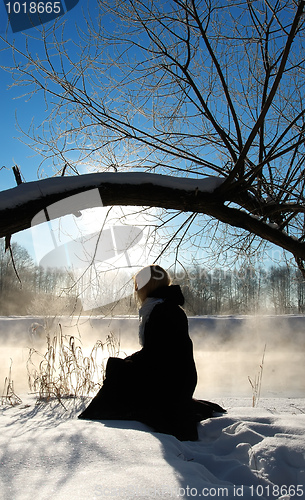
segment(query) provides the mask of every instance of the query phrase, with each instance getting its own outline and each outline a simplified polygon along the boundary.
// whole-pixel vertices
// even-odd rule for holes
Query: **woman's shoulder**
[[[187,327],[188,322],[186,314],[183,308],[178,304],[170,300],[166,299],[164,301],[157,304],[152,311],[149,318],[149,322],[152,324],[153,323],[160,328],[162,325],[165,327],[171,326],[177,328],[183,328]]]
[[[176,305],[182,306],[184,303],[184,298],[183,294],[179,285],[168,285],[170,286],[161,287],[156,289],[151,295],[151,297],[163,299],[166,303],[170,302],[175,304]]]
[[[180,328],[187,329],[187,318],[185,312],[181,306],[184,304],[184,298],[180,286],[176,285],[171,285],[157,289],[153,295],[153,297],[160,300],[153,308],[149,316],[149,325],[155,329]]]

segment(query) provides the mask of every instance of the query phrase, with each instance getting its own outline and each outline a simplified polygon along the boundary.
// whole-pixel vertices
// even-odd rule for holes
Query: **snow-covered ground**
[[[227,414],[201,422],[199,426],[199,442],[180,442],[174,437],[153,432],[143,424],[123,421],[93,422],[78,420],[77,415],[86,404],[85,400],[62,400],[65,407],[57,401],[47,404],[36,404],[33,396],[22,394],[22,404],[12,408],[0,407],[0,500],[47,500],[117,498],[127,499],[178,498],[254,498],[291,500],[305,497],[305,404],[303,346],[304,318],[268,318],[272,331],[263,327],[267,320],[247,324],[240,318],[208,318],[199,322],[198,318],[190,319],[191,332],[193,337],[200,382],[196,393],[197,397],[209,398],[227,408]],[[252,408],[252,395],[247,376],[254,377],[260,364],[263,344],[267,344],[263,375],[261,396],[256,407]],[[7,355],[20,347],[12,346],[8,336],[16,337],[17,319],[0,321],[0,330]],[[26,347],[26,333],[34,318],[23,319],[23,351]],[[226,334],[240,341],[229,347]],[[118,323],[109,323],[109,328],[115,329],[123,325],[118,318]],[[287,366],[294,374],[294,382],[289,390],[293,377],[288,376]],[[135,318],[130,320],[132,331],[136,323]],[[246,344],[247,332],[251,342]],[[94,328],[101,331],[101,323]],[[271,340],[275,332],[277,341]],[[214,343],[208,342],[212,335]],[[208,383],[203,382],[209,374]],[[15,387],[18,394],[17,379]]]
[[[145,425],[135,422],[112,421],[104,422],[79,421],[76,417],[81,406],[80,402],[64,401],[66,411],[59,403],[35,405],[34,401],[28,400],[26,404],[1,411],[0,426],[1,463],[0,498],[4,500],[40,499],[45,500],[116,498],[128,499],[177,498],[205,497],[210,498],[280,498],[285,499],[304,498],[305,472],[305,399],[273,399],[261,400],[258,408],[252,408],[250,399],[219,399],[228,409],[228,413],[224,416],[204,421],[199,425],[199,442],[181,442],[171,436],[151,432]]]

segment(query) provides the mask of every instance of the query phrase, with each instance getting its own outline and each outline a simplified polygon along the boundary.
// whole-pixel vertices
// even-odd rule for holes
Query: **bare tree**
[[[31,31],[23,48],[6,41],[6,46],[11,49],[14,59],[11,69],[15,85],[23,86],[29,95],[42,94],[48,106],[49,113],[45,122],[28,137],[47,163],[53,162],[57,176],[81,173],[85,166],[89,172],[106,171],[102,178],[93,174],[90,181],[69,184],[67,177],[58,179],[58,189],[31,200],[19,199],[18,207],[11,206],[1,210],[0,236],[7,235],[29,226],[34,213],[54,201],[93,187],[100,188],[104,204],[155,206],[188,214],[175,238],[184,236],[202,215],[237,229],[237,236],[244,238],[244,249],[256,237],[275,244],[291,253],[304,274],[305,249],[304,236],[304,134],[305,130],[304,81],[304,1],[288,0],[262,1],[156,0],[127,0],[123,2],[100,0],[73,37],[61,22]],[[194,183],[187,188],[182,184],[165,184],[163,175],[179,178],[194,178]],[[211,190],[202,189],[200,179],[207,176],[217,176],[222,180]],[[139,190],[139,176],[134,183],[127,170],[144,172]],[[11,197],[19,197],[23,184],[12,190]]]
[[[294,291],[295,286],[293,288],[291,284],[295,285],[295,277],[293,276],[290,267],[282,267],[280,268],[271,268],[270,273],[270,299],[273,304],[274,309],[276,314],[282,313],[287,314],[292,312],[294,307],[293,302]]]

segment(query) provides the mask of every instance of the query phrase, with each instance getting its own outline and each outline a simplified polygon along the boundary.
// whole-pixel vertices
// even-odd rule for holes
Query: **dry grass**
[[[14,383],[12,379],[12,358],[11,360],[11,365],[10,363],[9,373],[8,377],[5,378],[4,387],[1,399],[1,404],[3,405],[7,405],[14,406],[22,403],[22,401],[20,397],[15,393],[14,387]]]
[[[253,381],[248,375],[248,379],[252,388],[252,407],[258,406],[257,405],[260,398],[261,389],[263,372],[264,365],[264,361],[266,349],[266,344],[265,344],[261,362],[259,366],[259,370],[257,375],[255,377]]]
[[[30,391],[36,394],[39,401],[47,401],[53,398],[61,399],[67,397],[77,397],[90,396],[101,387],[104,377],[106,362],[109,356],[118,356],[120,349],[120,345],[112,333],[108,335],[105,342],[97,341],[87,356],[85,355],[79,339],[71,335],[64,335],[60,323],[52,335],[48,331],[46,338],[46,350],[45,354],[39,353],[35,348],[30,348],[27,364],[28,380]]]

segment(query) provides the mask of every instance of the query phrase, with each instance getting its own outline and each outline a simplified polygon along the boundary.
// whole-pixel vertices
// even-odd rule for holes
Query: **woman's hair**
[[[141,303],[143,303],[145,299],[151,295],[153,291],[161,287],[167,286],[171,284],[171,280],[169,274],[163,268],[158,265],[151,265],[146,267],[145,267],[136,274],[134,278],[135,284],[135,289],[138,298]]]

